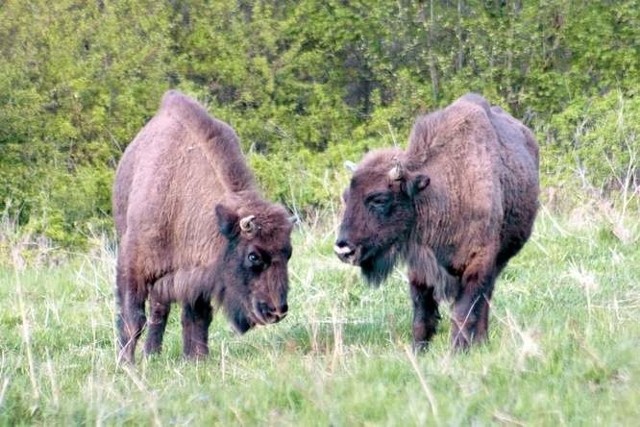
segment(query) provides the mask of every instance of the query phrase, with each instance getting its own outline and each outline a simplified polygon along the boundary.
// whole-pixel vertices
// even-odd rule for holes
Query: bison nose
[[[287,315],[288,307],[286,303],[277,308],[274,307],[269,304],[261,301],[258,305],[258,309],[262,318],[264,319],[265,323],[274,323],[278,322],[283,319]]]
[[[287,303],[285,303],[280,307],[279,312],[282,317],[286,316],[286,315],[288,311],[288,307]]]
[[[355,249],[351,248],[348,242],[344,239],[339,239],[334,246],[334,251],[339,258],[344,262],[348,262],[352,259],[355,254]]]
[[[288,312],[288,306],[285,302],[276,312],[277,320],[275,321],[279,321],[285,318]]]

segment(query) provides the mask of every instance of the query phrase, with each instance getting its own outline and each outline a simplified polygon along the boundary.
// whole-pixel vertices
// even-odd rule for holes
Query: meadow
[[[415,356],[410,349],[411,312],[404,269],[398,269],[390,280],[377,290],[366,287],[355,268],[341,264],[331,252],[338,216],[333,212],[301,225],[295,230],[288,317],[277,325],[259,328],[239,337],[219,313],[210,330],[210,356],[206,361],[193,362],[182,359],[179,308],[173,308],[162,354],[145,360],[138,351],[135,367],[116,365],[113,286],[116,248],[104,238],[94,236],[90,252],[57,258],[50,255],[51,248],[12,241],[11,258],[0,271],[0,425],[297,425],[320,426],[387,425],[635,425],[640,414],[640,286],[640,253],[637,214],[605,209],[587,201],[581,208],[559,216],[542,205],[533,237],[500,277],[492,303],[489,343],[462,354],[452,353],[449,343],[448,307],[442,307],[443,320],[438,334],[427,352]],[[11,227],[5,227],[5,243],[11,239]]]

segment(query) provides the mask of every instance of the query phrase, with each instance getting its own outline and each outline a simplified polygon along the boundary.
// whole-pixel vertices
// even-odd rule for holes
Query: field
[[[414,356],[410,350],[410,302],[402,268],[380,289],[366,288],[356,269],[340,263],[331,252],[336,217],[297,228],[291,271],[290,314],[283,322],[238,336],[232,332],[223,316],[217,314],[210,332],[211,355],[204,363],[182,360],[179,309],[173,310],[162,355],[146,360],[139,356],[136,367],[117,367],[114,340],[114,248],[98,238],[91,252],[54,261],[40,248],[46,261],[38,261],[36,249],[15,244],[12,257],[0,270],[0,425],[279,425],[342,426],[365,425],[636,425],[640,412],[640,285],[640,254],[637,216],[618,223],[588,207],[560,216],[542,208],[532,240],[499,278],[492,306],[489,343],[462,355],[450,352],[448,308],[442,310],[444,320],[429,352]]]

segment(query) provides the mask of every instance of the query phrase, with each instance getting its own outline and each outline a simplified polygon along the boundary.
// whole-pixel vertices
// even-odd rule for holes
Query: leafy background
[[[85,247],[92,234],[112,231],[110,196],[115,166],[127,144],[156,111],[164,90],[177,87],[204,103],[212,114],[230,123],[241,137],[243,148],[267,195],[306,216],[337,203],[345,159],[357,161],[367,149],[394,144],[404,145],[415,116],[442,107],[467,91],[476,91],[505,108],[535,130],[542,148],[543,197],[553,209],[571,208],[581,196],[573,190],[587,186],[601,196],[637,185],[640,121],[640,17],[638,0],[598,1],[543,0],[536,2],[487,0],[373,1],[304,0],[172,1],[5,1],[0,1],[0,211],[23,232],[43,237],[65,248]]]

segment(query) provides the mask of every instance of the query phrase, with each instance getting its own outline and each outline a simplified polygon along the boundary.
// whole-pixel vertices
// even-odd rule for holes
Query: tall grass
[[[221,314],[216,316],[210,332],[211,355],[206,361],[190,362],[182,360],[179,309],[172,311],[163,354],[146,360],[139,356],[136,367],[117,367],[114,324],[114,249],[104,242],[95,245],[93,251],[53,263],[41,262],[31,246],[14,242],[13,256],[0,270],[0,423],[4,425],[436,425],[635,425],[640,415],[640,286],[640,254],[636,210],[619,211],[627,237],[622,238],[606,216],[591,208],[558,217],[543,206],[532,239],[499,279],[492,305],[489,343],[464,354],[451,353],[446,319],[428,352],[416,356],[409,350],[411,312],[404,272],[400,270],[379,290],[365,287],[356,269],[340,263],[331,252],[336,218],[301,225],[295,233],[295,247],[291,265],[290,316],[277,325],[256,329],[241,337],[234,334]]]

